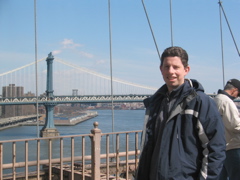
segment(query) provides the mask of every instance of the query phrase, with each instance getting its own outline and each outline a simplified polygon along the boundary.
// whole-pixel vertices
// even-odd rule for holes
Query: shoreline
[[[21,126],[35,126],[39,125],[40,126],[44,126],[45,124],[45,120],[39,120],[39,123],[31,121],[28,120],[35,119],[36,119],[36,115],[28,117],[26,116],[10,118],[5,118],[1,124],[0,129],[1,130]],[[57,126],[73,126],[78,124],[79,123],[86,121],[95,117],[99,115],[98,114],[97,111],[87,111],[86,114],[75,117],[70,118],[66,120],[55,120],[54,118],[54,125]],[[26,122],[22,122],[23,119]],[[4,124],[9,124],[7,125],[2,125]]]
[[[85,113],[87,114],[86,115],[82,115],[68,120],[56,120],[55,118],[54,123],[54,125],[57,126],[73,126],[80,123],[93,118],[97,116],[98,116],[98,115],[97,111],[89,111]],[[37,124],[37,122],[24,122],[26,123],[22,123],[21,126],[36,126]],[[41,121],[38,125],[43,126],[45,125],[45,121]]]

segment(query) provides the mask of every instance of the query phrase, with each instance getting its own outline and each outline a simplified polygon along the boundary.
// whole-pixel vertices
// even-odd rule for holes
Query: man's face
[[[235,89],[232,89],[232,94],[231,95],[236,98],[238,97],[239,91],[237,88],[233,88]]]
[[[175,89],[184,83],[184,79],[190,70],[190,66],[184,67],[180,58],[180,57],[175,56],[173,57],[168,57],[164,58],[164,60],[162,66],[160,66],[160,70],[162,74],[164,80],[168,88],[169,89],[167,90],[171,92],[174,88]]]

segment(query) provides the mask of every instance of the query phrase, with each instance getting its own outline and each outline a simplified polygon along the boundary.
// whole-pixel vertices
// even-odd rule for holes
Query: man
[[[144,100],[146,108],[146,126],[142,136],[142,149],[139,161],[138,169],[135,180],[203,180],[201,179],[213,180],[218,179],[225,157],[225,145],[224,128],[221,117],[213,100],[205,94],[202,85],[195,80],[188,80],[184,77],[191,71],[188,62],[188,55],[186,51],[179,47],[169,47],[162,53],[161,58],[160,70],[162,74],[165,84],[151,97]]]
[[[226,84],[224,88],[224,90],[218,90],[218,94],[217,95],[214,99],[218,107],[218,109],[222,117],[223,122],[225,127],[226,147],[226,158],[221,175],[220,180],[227,180],[227,176],[231,180],[239,180],[240,178],[240,121],[239,112],[236,105],[233,100],[240,95],[240,81],[236,79],[230,79]]]

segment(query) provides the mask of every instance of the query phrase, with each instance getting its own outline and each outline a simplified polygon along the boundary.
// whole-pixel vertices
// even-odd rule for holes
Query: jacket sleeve
[[[145,117],[144,126],[142,134],[141,143],[140,155],[138,167],[136,173],[135,180],[149,180],[150,169],[151,155],[153,150],[152,137],[152,131],[146,127],[148,127],[147,123],[148,125],[149,121],[149,110],[147,107]]]
[[[199,179],[210,180],[217,180],[219,176],[222,169],[223,163],[225,159],[226,140],[225,139],[224,132],[224,128],[222,120],[220,114],[217,109],[215,102],[210,98],[206,96],[202,96],[202,102],[199,108],[199,121],[198,125],[199,131],[199,137],[202,143],[203,151],[203,157],[201,171]]]

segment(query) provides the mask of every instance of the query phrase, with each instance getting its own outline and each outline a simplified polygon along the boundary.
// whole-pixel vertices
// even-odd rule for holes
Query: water
[[[112,132],[112,111],[110,110],[95,110],[98,112],[98,116],[78,124],[74,126],[56,126],[56,127],[59,132],[61,136],[69,135],[84,134],[89,134],[91,130],[92,128],[93,130],[93,124],[96,120],[99,124],[98,128],[102,130],[103,134],[104,133]],[[144,110],[114,110],[114,131],[116,132],[123,131],[142,130],[143,126],[144,116]],[[21,139],[36,138],[37,136],[37,127],[35,126],[20,126],[16,127],[2,130],[0,130],[0,141],[3,140],[10,140]],[[42,126],[39,126],[39,130],[41,130]]]
[[[97,110],[98,116],[88,120],[80,123],[74,126],[56,126],[61,136],[71,135],[86,134],[90,134],[91,129],[93,129],[93,123],[98,121],[99,125],[98,128],[101,129],[102,133],[107,133],[112,132],[112,110]],[[141,130],[142,130],[144,118],[144,110],[114,110],[114,132]],[[3,140],[32,139],[35,139],[37,136],[37,126],[19,126],[17,127],[11,128],[0,131],[0,141]],[[12,163],[12,156],[13,148],[11,143],[4,143],[3,151],[4,153],[3,159],[3,163]],[[25,146],[24,142],[16,142],[16,162],[24,162],[25,154]],[[29,141],[29,150],[28,157],[31,162],[37,159],[37,142],[35,141]],[[40,159],[47,159],[48,155],[48,147],[49,145],[47,140],[40,140],[41,145],[40,154]],[[65,157],[71,157],[71,138],[64,138],[63,155]],[[52,140],[52,154],[53,158],[59,158],[60,150],[60,144],[59,140]],[[82,140],[80,136],[79,138],[75,138],[75,143],[74,147],[76,156],[81,156],[81,146]],[[124,133],[119,135],[120,143],[120,152],[125,152],[125,137]],[[91,151],[90,138],[86,138],[85,155],[90,155]],[[115,144],[115,140],[116,136],[110,136],[110,152],[115,152],[114,148]],[[134,135],[133,137],[129,137],[129,151],[133,151],[135,147]],[[101,141],[101,153],[105,154],[106,150],[105,146],[106,142],[106,137],[103,137]],[[3,173],[12,173],[12,169],[6,169]],[[16,172],[23,172],[25,168],[18,168]],[[33,171],[37,168],[33,167],[29,167],[29,171]],[[43,127],[39,126],[39,130]]]

